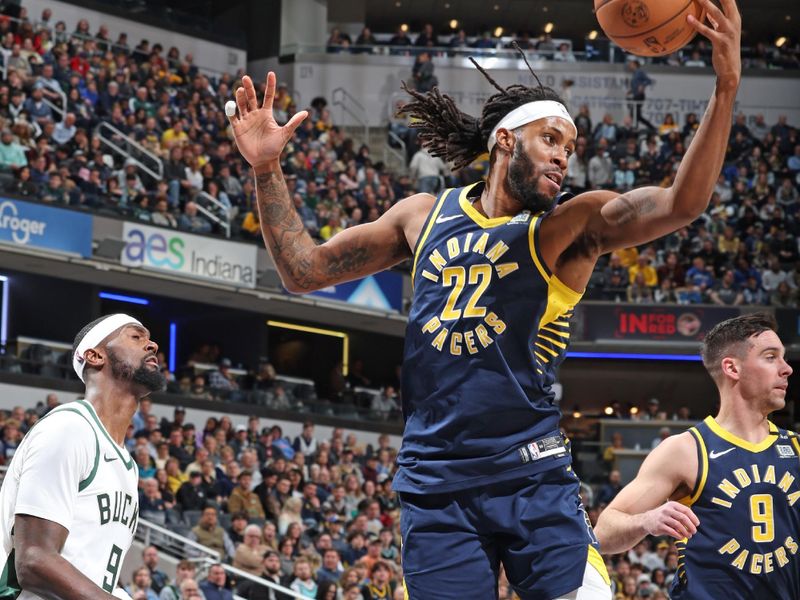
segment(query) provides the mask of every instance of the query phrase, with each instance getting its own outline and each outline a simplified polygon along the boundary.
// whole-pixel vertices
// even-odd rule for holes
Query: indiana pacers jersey
[[[63,526],[68,532],[61,556],[102,589],[110,593],[116,588],[121,565],[132,541],[138,520],[138,470],[129,453],[113,441],[88,402],[78,400],[61,406],[51,411],[27,433],[11,462],[0,492],[0,564],[4,565],[0,579],[0,597],[32,600],[41,597],[20,587],[15,571],[14,524],[16,515],[23,514],[50,520]]]
[[[405,428],[394,487],[397,491],[413,493],[452,491],[525,476],[569,463],[570,457],[558,429],[560,414],[551,390],[557,365],[562,361],[570,338],[570,318],[581,295],[569,288],[547,269],[539,248],[539,229],[547,214],[524,211],[513,217],[487,218],[471,204],[482,192],[483,182],[466,187],[444,190],[438,197],[423,229],[415,250],[413,273],[414,295],[406,334],[402,384]]]
[[[800,598],[800,558],[798,552],[800,541],[800,445],[796,436],[770,423],[770,435],[759,444],[749,443],[723,429],[711,416],[690,430],[697,442],[699,471],[696,486],[691,497],[686,500],[700,521],[697,533],[690,539],[679,542],[679,565],[670,595],[673,600],[766,599]]]

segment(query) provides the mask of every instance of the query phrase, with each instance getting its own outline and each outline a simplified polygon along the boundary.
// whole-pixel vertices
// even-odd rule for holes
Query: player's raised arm
[[[286,289],[291,292],[302,293],[361,277],[387,268],[411,256],[411,248],[404,229],[409,225],[418,230],[433,202],[433,196],[417,195],[395,205],[376,222],[357,226],[339,233],[324,244],[318,246],[307,232],[290,199],[280,164],[281,152],[297,127],[309,114],[305,111],[298,112],[283,128],[273,118],[272,106],[276,85],[275,75],[271,71],[267,77],[265,97],[262,106],[258,106],[255,89],[251,79],[245,75],[242,86],[236,92],[237,114],[229,115],[238,149],[254,170],[259,214],[262,234]],[[427,206],[428,210],[419,210],[422,204]]]
[[[599,240],[603,253],[651,241],[692,223],[707,207],[716,181],[723,165],[732,122],[733,110],[741,76],[741,18],[734,0],[721,0],[722,11],[709,0],[696,0],[707,10],[709,26],[689,16],[689,24],[710,40],[713,48],[712,61],[716,76],[716,85],[701,123],[677,172],[673,185],[669,188],[645,187],[617,196],[609,192],[594,192],[585,195],[592,198],[595,207],[587,223],[587,229]]]
[[[666,439],[646,457],[636,478],[624,488],[600,515],[595,531],[602,552],[613,554],[629,550],[647,535],[669,535],[677,539],[690,538],[696,531],[699,521],[690,508],[671,499],[677,495],[690,495],[698,469],[694,441],[691,434],[687,432]]]

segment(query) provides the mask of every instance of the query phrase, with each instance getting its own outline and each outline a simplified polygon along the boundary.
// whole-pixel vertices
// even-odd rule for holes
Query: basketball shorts
[[[575,598],[598,600],[611,597],[607,571],[598,551],[598,545],[579,497],[579,480],[569,467],[564,466],[523,478],[461,491],[439,494],[400,494],[403,572],[409,600],[496,600],[499,568],[502,563],[510,584],[522,600],[551,600],[584,591]],[[586,591],[585,585],[596,587],[597,592]]]

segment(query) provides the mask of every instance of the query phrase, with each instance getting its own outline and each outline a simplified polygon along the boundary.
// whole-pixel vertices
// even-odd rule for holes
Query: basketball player
[[[437,195],[417,194],[397,203],[375,222],[347,229],[318,247],[305,230],[288,194],[280,164],[281,151],[307,113],[303,110],[281,128],[272,117],[275,75],[268,73],[264,103],[259,107],[252,79],[245,77],[230,118],[239,151],[254,169],[262,233],[286,288],[298,294],[367,275],[412,258],[414,295],[407,328],[403,374],[403,410],[406,423],[394,486],[402,502],[403,567],[410,599],[496,599],[499,564],[522,599],[610,599],[609,579],[579,498],[579,481],[569,467],[571,458],[558,429],[559,414],[551,388],[570,336],[570,319],[600,255],[656,239],[692,222],[705,210],[724,159],[740,75],[740,18],[734,0],[723,0],[723,11],[707,0],[700,0],[711,16],[710,26],[691,20],[690,24],[711,39],[717,80],[705,117],[670,188],[642,188],[620,195],[607,191],[590,191],[562,204],[556,203],[577,133],[571,118],[556,92],[546,87],[499,86],[480,69],[499,91],[485,103],[480,119],[466,115],[436,89],[424,94],[414,91],[406,109],[420,127],[420,138],[430,151],[461,169],[487,150],[491,153],[488,180]]]
[[[673,600],[800,598],[800,460],[800,446],[796,435],[774,426],[768,419],[769,414],[784,407],[788,377],[793,371],[784,358],[784,348],[776,333],[777,326],[772,315],[756,313],[724,321],[711,330],[704,341],[703,362],[719,389],[721,407],[716,417],[710,416],[687,432],[666,439],[646,457],[636,478],[618,494],[600,517],[595,531],[604,552],[616,553],[628,550],[647,534],[677,537],[681,560],[670,592]]]
[[[140,322],[124,314],[116,314],[93,321],[79,332],[73,344],[73,369],[86,386],[85,398],[56,408],[39,421],[24,438],[11,462],[0,492],[0,561],[4,564],[0,581],[0,598],[18,598],[22,600],[41,598],[77,599],[130,598],[117,584],[119,571],[136,529],[138,518],[137,466],[123,445],[125,433],[141,398],[164,387],[165,382],[156,358],[158,347]]]

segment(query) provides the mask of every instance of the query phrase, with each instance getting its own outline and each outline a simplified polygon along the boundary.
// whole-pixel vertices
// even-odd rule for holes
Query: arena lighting
[[[493,33],[494,33],[494,37],[498,37],[498,38],[502,36],[504,30],[503,27],[499,26],[497,27],[496,27]]]
[[[612,407],[608,406],[606,408],[605,406],[604,413],[607,415],[611,415],[613,414],[613,410]]]
[[[588,36],[587,36],[589,40],[593,40],[597,39],[598,35],[598,34],[597,30],[593,30],[589,32]]]
[[[629,360],[677,361],[692,362],[702,362],[701,356],[697,355],[663,354],[614,353],[590,352],[568,352],[567,356],[571,358],[596,359]]]
[[[409,30],[408,24],[402,23],[400,27],[401,31],[406,32]]]
[[[454,30],[458,28],[459,23],[457,19],[451,19],[449,23],[450,28]]]
[[[548,22],[545,26],[544,28],[544,32],[547,34],[549,34],[553,31],[554,27],[554,25],[552,22]]]
[[[572,414],[573,418],[577,419],[581,418],[582,414],[579,410],[575,410]]]
[[[629,411],[631,415],[635,415],[638,414],[639,410],[638,407],[634,406],[632,406]]]
[[[340,338],[343,344],[342,357],[342,373],[345,377],[348,373],[349,365],[349,335],[343,332],[301,325],[279,321],[267,320],[266,323],[269,326],[304,332]]]
[[[2,282],[2,296],[0,308],[0,353],[5,353],[5,348],[7,340],[8,311],[9,281],[8,276],[0,275],[0,282]]]
[[[493,7],[493,8],[495,11],[499,11],[500,10],[500,6],[499,4],[495,4]]]
[[[776,40],[775,45],[776,47],[781,48],[787,41],[787,37],[785,36],[781,36]]]
[[[176,368],[176,356],[177,334],[177,325],[175,322],[171,322],[169,326],[169,346],[168,367],[170,372],[174,373]]]
[[[140,305],[149,305],[150,301],[145,298],[124,295],[106,292],[101,292],[97,295],[102,299],[117,301]]]

